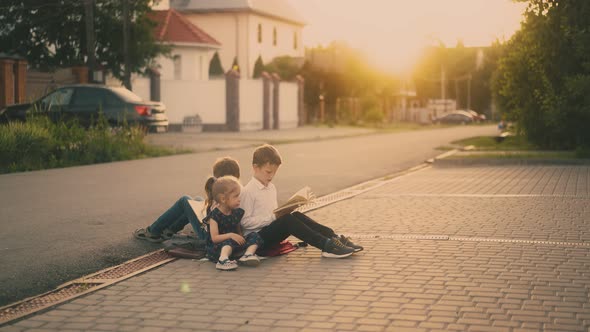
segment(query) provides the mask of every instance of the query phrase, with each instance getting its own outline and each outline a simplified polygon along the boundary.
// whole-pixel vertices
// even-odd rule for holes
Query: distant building
[[[457,108],[457,104],[456,100],[452,99],[429,99],[427,102],[426,107],[431,113],[434,118],[438,118],[456,110]]]
[[[391,116],[391,120],[396,121],[417,122],[415,123],[427,124],[431,123],[436,119],[454,111],[457,109],[457,102],[453,99],[432,99],[422,100],[418,98],[414,84],[406,80],[402,82],[402,86],[394,95],[393,111]]]
[[[172,9],[166,10],[154,10],[149,15],[151,19],[157,23],[157,25],[154,30],[154,35],[158,41],[172,46],[171,54],[171,58],[161,56],[156,61],[160,68],[161,78],[164,80],[197,80],[201,81],[209,79],[209,61],[216,50],[220,49],[221,44],[215,39],[195,25],[188,21],[188,19],[178,12]]]
[[[170,4],[170,0],[152,0],[150,4],[150,6],[152,9],[153,10],[166,10],[170,9],[169,2]]]
[[[167,113],[171,124],[178,124],[183,122],[183,117],[192,116],[200,112],[191,105],[181,104],[177,101],[186,99],[188,95],[196,96],[195,85],[209,83],[209,62],[214,52],[221,47],[220,43],[208,34],[190,22],[180,13],[172,9],[163,10],[154,10],[148,14],[150,19],[156,23],[153,32],[154,36],[157,41],[171,46],[170,56],[160,56],[155,59],[151,67],[159,73],[158,88],[154,88],[151,78],[136,74],[131,75],[131,83],[133,92],[146,100],[160,99],[167,107]],[[122,85],[119,80],[110,75],[106,79],[106,85]],[[224,96],[216,96],[210,93],[211,98],[220,99]]]
[[[182,13],[188,20],[206,31],[222,45],[219,51],[221,62],[225,71],[229,70],[236,58],[243,78],[251,78],[256,60],[260,55],[265,65],[278,56],[304,57],[304,48],[302,44],[302,31],[305,24],[303,18],[296,13],[286,0],[170,0],[170,7]]]

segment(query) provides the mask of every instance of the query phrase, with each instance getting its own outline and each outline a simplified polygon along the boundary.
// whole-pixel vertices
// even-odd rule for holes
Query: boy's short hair
[[[226,157],[220,158],[216,160],[213,166],[213,177],[218,178],[225,176],[231,176],[235,177],[239,179],[240,177],[240,168],[238,162],[234,159],[228,156]]]
[[[277,149],[271,145],[267,144],[262,145],[256,148],[253,154],[253,162],[252,160],[253,165],[262,166],[268,163],[272,165],[277,165],[277,166],[281,165],[282,161],[281,157]]]

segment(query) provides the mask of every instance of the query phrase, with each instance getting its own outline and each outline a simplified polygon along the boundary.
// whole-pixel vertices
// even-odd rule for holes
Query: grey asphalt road
[[[52,170],[0,175],[0,306],[53,289],[60,284],[152,251],[160,246],[133,239],[131,234],[134,229],[148,225],[183,194],[203,195],[202,187],[216,158],[230,154],[241,163],[243,184],[251,177],[251,148],[236,149]],[[303,185],[310,185],[318,197],[361,182],[412,167],[441,153],[433,148],[460,138],[495,134],[495,126],[466,126],[459,127],[365,136],[279,145],[284,162],[275,180],[279,193],[279,201],[283,201]]]

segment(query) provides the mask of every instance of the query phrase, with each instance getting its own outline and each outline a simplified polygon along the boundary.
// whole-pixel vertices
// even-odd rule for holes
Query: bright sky
[[[371,60],[387,71],[401,73],[407,72],[415,62],[426,45],[438,44],[438,39],[449,47],[454,47],[459,39],[467,46],[489,46],[494,39],[508,40],[519,27],[526,4],[514,2],[510,0],[334,0],[289,0],[290,4],[304,17],[309,24],[304,30],[303,39],[306,46],[326,45],[335,40],[345,41],[351,46],[365,51]]]

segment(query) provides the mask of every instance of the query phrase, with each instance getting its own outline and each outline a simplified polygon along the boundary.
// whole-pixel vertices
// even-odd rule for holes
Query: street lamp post
[[[321,94],[319,95],[320,107],[320,122],[323,123],[324,121],[325,107],[325,103],[323,94]]]
[[[470,110],[471,110],[471,83],[472,77],[471,72],[468,76],[467,94],[467,109]]]
[[[94,0],[85,0],[85,25],[87,57],[87,63],[89,75],[89,81],[94,81],[94,71],[96,66],[95,53],[95,43],[94,20]]]

